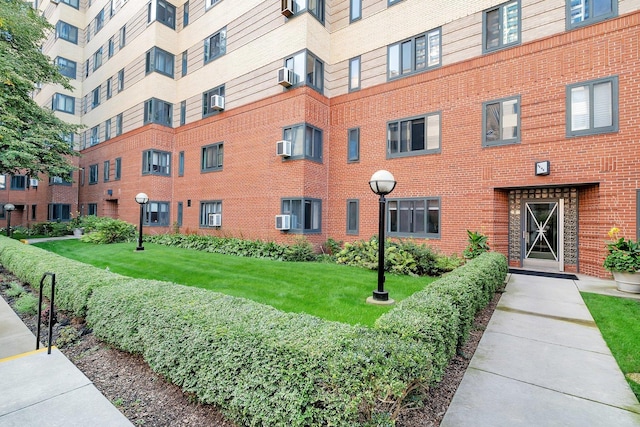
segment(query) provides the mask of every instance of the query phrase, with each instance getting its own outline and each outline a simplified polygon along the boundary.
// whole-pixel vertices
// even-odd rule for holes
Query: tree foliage
[[[59,70],[48,57],[41,52],[40,45],[48,33],[52,30],[52,26],[27,3],[21,0],[0,0],[0,174],[26,174],[32,176],[42,173],[52,176],[68,176],[73,169],[69,157],[77,154],[63,136],[79,131],[79,126],[66,123],[55,116],[51,109],[40,107],[31,96],[37,83],[57,84],[67,89],[72,89],[68,79],[60,74]]]

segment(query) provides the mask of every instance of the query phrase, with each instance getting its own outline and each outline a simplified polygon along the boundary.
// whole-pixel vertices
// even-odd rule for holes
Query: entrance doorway
[[[523,240],[522,247],[522,267],[541,270],[558,271],[564,271],[564,199],[554,201],[529,201],[524,203],[524,211],[522,229],[522,236]]]

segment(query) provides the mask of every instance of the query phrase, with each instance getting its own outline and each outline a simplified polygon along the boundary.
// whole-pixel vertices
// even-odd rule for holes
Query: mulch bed
[[[57,312],[57,321],[53,329],[54,345],[56,340],[63,342],[70,332],[78,338],[73,343],[57,346],[134,425],[154,426],[234,426],[213,406],[198,403],[194,396],[183,393],[179,387],[169,383],[152,371],[140,356],[119,351],[98,340],[85,325],[83,319],[69,317],[63,312]],[[403,409],[398,417],[396,425],[400,427],[438,427],[444,415],[499,300],[501,294],[497,292],[487,308],[478,313],[469,339],[450,363],[441,382],[430,390],[421,407]],[[20,281],[0,267],[0,293],[13,308],[16,298],[7,296],[8,283]],[[37,315],[19,315],[26,325],[36,334]],[[41,329],[41,341],[46,345],[49,327],[43,325]],[[32,292],[28,285],[23,285],[28,292]]]

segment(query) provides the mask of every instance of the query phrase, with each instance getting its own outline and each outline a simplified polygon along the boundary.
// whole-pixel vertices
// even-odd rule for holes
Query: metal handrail
[[[47,276],[51,276],[51,295],[50,299],[49,322],[48,349],[48,354],[51,354],[52,340],[52,335],[54,312],[55,281],[55,274],[53,273],[47,272],[43,274],[40,283],[40,287],[38,309],[37,334],[36,341],[36,350],[38,350],[40,345],[40,332],[42,317],[41,319],[42,311],[43,289],[45,279]]]

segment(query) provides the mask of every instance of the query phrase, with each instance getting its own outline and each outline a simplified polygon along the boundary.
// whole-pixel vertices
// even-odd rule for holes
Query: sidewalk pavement
[[[2,393],[0,400],[0,427],[59,426],[103,426],[116,427],[133,425],[95,387],[87,377],[56,348],[52,348],[51,354],[47,354],[46,346],[35,352],[36,338],[4,299],[0,296],[0,389]]]
[[[601,426],[640,427],[640,404],[631,390],[580,295],[580,290],[634,298],[640,297],[616,291],[613,282],[584,277],[579,280],[571,280],[511,274],[505,290],[443,420],[440,427],[472,426],[477,427],[558,426],[567,427]]]

